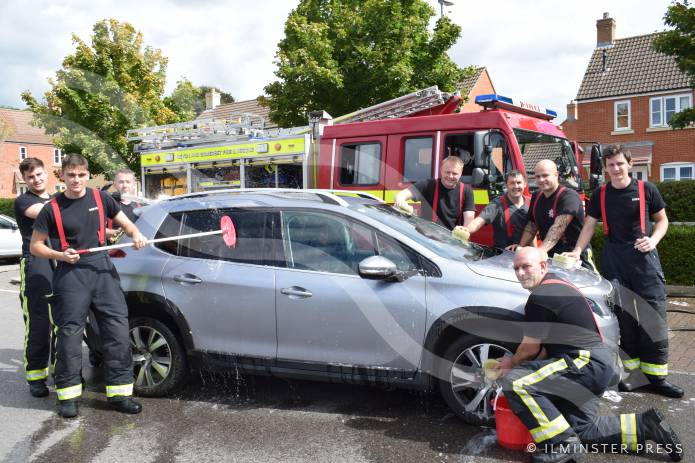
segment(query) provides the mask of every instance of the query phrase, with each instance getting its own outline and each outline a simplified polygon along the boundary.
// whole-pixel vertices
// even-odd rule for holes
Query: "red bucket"
[[[498,443],[505,448],[519,451],[526,450],[528,445],[534,441],[527,428],[514,413],[511,409],[504,395],[500,394],[499,395],[495,406],[494,398],[492,402],[495,409],[496,431]]]

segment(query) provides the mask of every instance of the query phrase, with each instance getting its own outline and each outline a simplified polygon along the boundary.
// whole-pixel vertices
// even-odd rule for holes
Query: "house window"
[[[630,176],[639,180],[648,180],[648,170],[647,166],[633,166],[632,170],[631,168]]]
[[[28,191],[28,187],[25,185],[21,185],[17,187],[17,196],[19,196],[27,192]]]
[[[616,101],[614,105],[615,113],[615,130],[631,130],[631,105],[630,100]]]
[[[674,115],[676,113],[688,108],[692,107],[692,94],[683,94],[679,95],[673,95],[656,97],[650,98],[650,127],[664,127],[668,126]]]
[[[59,165],[61,164],[63,155],[62,154],[62,150],[60,149],[55,148],[54,150],[53,157],[53,164],[55,165]]]
[[[58,184],[55,186],[55,190],[57,193],[62,192],[66,190],[66,186],[63,184]]]
[[[22,161],[27,158],[27,148],[23,146],[19,147],[19,155],[20,161]]]
[[[693,180],[695,171],[695,163],[669,163],[661,166],[661,177],[662,181],[672,181]]]

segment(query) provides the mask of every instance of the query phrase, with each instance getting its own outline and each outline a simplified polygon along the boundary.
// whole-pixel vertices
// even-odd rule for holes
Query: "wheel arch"
[[[127,292],[125,295],[130,318],[141,317],[152,317],[166,324],[174,333],[178,337],[187,353],[191,353],[194,349],[194,344],[190,328],[184,316],[176,305],[162,296],[158,294],[147,292]]]

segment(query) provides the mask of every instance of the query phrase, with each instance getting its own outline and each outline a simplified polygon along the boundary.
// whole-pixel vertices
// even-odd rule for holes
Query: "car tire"
[[[485,378],[482,364],[486,358],[498,358],[515,351],[515,346],[495,341],[490,341],[468,334],[463,334],[448,346],[437,369],[440,393],[447,404],[456,414],[467,423],[476,426],[495,427],[494,411],[490,402],[494,398],[498,384]]]
[[[187,363],[183,349],[179,340],[167,325],[153,318],[145,317],[138,317],[130,321],[130,342],[133,355],[134,391],[138,396],[155,397],[166,395],[180,385],[188,373]]]

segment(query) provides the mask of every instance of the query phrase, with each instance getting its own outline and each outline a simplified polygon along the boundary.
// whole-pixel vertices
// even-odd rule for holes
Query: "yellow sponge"
[[[468,241],[470,237],[470,232],[466,229],[462,227],[458,226],[452,230],[452,236],[464,242]]]
[[[486,378],[495,381],[500,375],[500,371],[498,368],[500,362],[496,359],[488,359],[483,362],[484,373]]]
[[[574,258],[555,253],[552,259],[552,263],[557,266],[566,269],[574,269],[577,265],[577,260]]]
[[[412,215],[414,212],[414,210],[413,206],[407,203],[400,205],[399,208],[400,210],[409,215]]]

